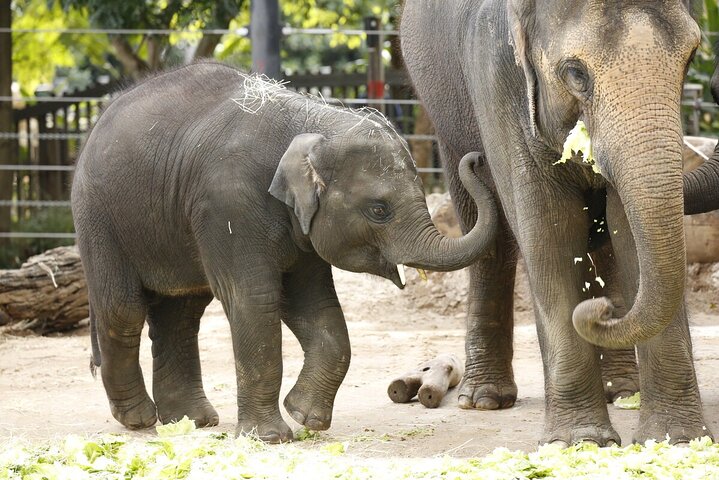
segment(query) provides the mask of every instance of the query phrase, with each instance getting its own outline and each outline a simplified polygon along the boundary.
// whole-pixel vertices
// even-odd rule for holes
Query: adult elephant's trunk
[[[651,98],[629,85],[610,102],[603,98],[605,107],[594,115],[594,128],[590,128],[596,156],[605,177],[614,185],[621,200],[636,245],[639,271],[638,290],[633,306],[623,318],[612,318],[613,306],[607,298],[589,300],[577,305],[573,315],[573,322],[580,335],[592,343],[609,348],[625,348],[646,340],[659,333],[673,320],[682,302],[686,269],[683,223],[682,168],[682,136],[679,112],[680,86],[666,79],[653,82]]]
[[[698,168],[684,175],[684,209],[686,215],[690,215],[707,212],[719,209],[719,143],[718,143],[712,156]]]
[[[459,176],[464,186],[477,205],[478,219],[473,229],[461,238],[453,238],[442,235],[433,223],[422,197],[412,213],[413,221],[403,222],[407,227],[392,233],[395,238],[390,239],[386,256],[391,262],[434,271],[448,271],[460,269],[469,266],[484,254],[495,238],[498,220],[496,208],[492,193],[477,176],[475,169],[479,161],[478,153],[469,153],[459,163]]]
[[[711,158],[697,169],[684,175],[684,198],[685,214],[690,215],[707,212],[719,209],[719,142]],[[719,68],[716,68],[711,80],[711,89],[712,95],[716,103],[719,103]]]

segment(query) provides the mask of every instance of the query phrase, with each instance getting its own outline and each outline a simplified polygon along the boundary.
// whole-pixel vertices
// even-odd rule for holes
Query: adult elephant
[[[719,209],[719,143],[718,143],[712,156],[701,166],[697,169],[685,175],[684,182],[684,190],[685,214],[691,214],[702,213]],[[717,68],[712,76],[711,85],[711,89],[714,100],[719,104],[719,68]]]
[[[638,345],[642,406],[635,441],[669,438],[676,443],[707,434],[694,370],[683,296],[685,273],[685,254],[683,228],[681,95],[684,73],[701,36],[689,12],[688,1],[508,0],[413,0],[405,5],[401,27],[403,52],[414,84],[436,127],[440,151],[463,227],[473,226],[476,210],[460,183],[456,168],[464,151],[480,151],[488,160],[483,178],[492,185],[504,213],[493,252],[471,267],[465,378],[459,392],[460,407],[489,409],[510,407],[517,399],[511,364],[513,315],[512,294],[518,251],[525,259],[532,291],[545,375],[545,442],[570,443],[589,439],[603,446],[621,440],[609,421],[600,369],[600,351],[595,346],[626,349]],[[580,118],[588,127],[599,174],[577,160],[557,165],[566,136]],[[606,296],[595,297],[591,291],[603,286],[604,265],[617,267],[605,291],[619,291],[627,312],[617,308]],[[588,254],[608,233],[612,247]]]

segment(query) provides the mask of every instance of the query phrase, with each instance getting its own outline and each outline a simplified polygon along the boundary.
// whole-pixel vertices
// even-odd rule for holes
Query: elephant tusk
[[[426,282],[428,280],[427,275],[425,270],[420,268],[418,268],[416,269],[421,279],[422,280]]]
[[[398,274],[402,285],[405,286],[406,284],[405,268],[403,264],[398,264],[397,267]]]

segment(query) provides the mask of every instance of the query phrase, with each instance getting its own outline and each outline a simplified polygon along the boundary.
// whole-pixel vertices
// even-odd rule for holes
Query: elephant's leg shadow
[[[694,438],[711,435],[703,415],[700,396],[693,363],[692,346],[684,301],[674,319],[663,332],[637,346],[641,399],[639,424],[634,436],[634,441],[642,443],[648,439],[663,440],[668,434],[672,443],[686,442]],[[619,196],[615,189],[609,189],[607,199],[607,218],[613,234],[612,238],[626,304],[629,309],[637,296],[639,269],[635,243]]]
[[[203,389],[197,336],[199,330],[200,320],[205,308],[212,299],[212,295],[170,297],[158,295],[150,301],[148,319],[150,337],[152,341],[153,369],[153,397],[157,406],[158,416],[162,424],[179,420],[185,415],[200,427],[217,425],[219,421],[218,414],[208,400]]]
[[[513,348],[513,300],[517,255],[516,243],[500,209],[500,220],[494,248],[469,269],[470,279],[468,297],[467,330],[465,345],[466,360],[464,376],[458,390],[458,401],[461,408],[469,409],[473,408],[489,410],[513,407],[517,397],[517,387],[514,379],[512,366]],[[457,175],[447,175],[450,192],[464,235],[475,224],[477,217],[476,205],[462,185]],[[461,157],[440,141],[440,152],[446,171],[456,170]],[[492,184],[491,177],[483,175],[485,182]]]
[[[325,430],[330,427],[334,400],[338,389],[349,367],[351,351],[345,320],[335,292],[330,266],[314,254],[308,255],[300,261],[296,270],[284,276],[285,309],[284,319],[285,323],[297,338],[304,352],[304,364],[296,383],[284,400],[284,406],[294,420],[312,430]]]

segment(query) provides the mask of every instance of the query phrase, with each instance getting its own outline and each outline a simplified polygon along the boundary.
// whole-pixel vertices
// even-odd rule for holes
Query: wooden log
[[[56,248],[30,258],[17,270],[0,270],[0,325],[10,325],[14,329],[31,329],[42,334],[75,328],[79,322],[88,317],[88,304],[86,282],[78,250],[75,246]]]
[[[417,395],[421,404],[428,408],[437,408],[449,389],[457,385],[460,381],[464,372],[463,366],[457,357],[451,354],[443,354],[423,364],[392,381],[388,388],[388,394],[394,403],[407,403]]]

